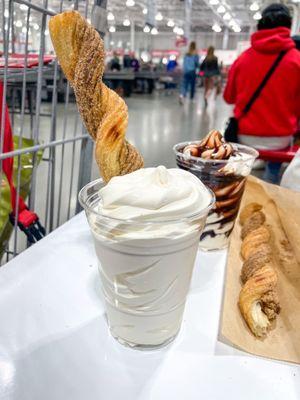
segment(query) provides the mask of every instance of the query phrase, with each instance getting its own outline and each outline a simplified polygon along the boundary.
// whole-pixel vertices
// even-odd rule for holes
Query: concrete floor
[[[146,166],[156,166],[162,164],[168,167],[175,167],[175,162],[172,147],[179,142],[199,139],[206,135],[210,129],[224,129],[225,122],[230,114],[230,107],[226,105],[220,95],[215,102],[211,101],[206,109],[203,106],[203,92],[199,90],[194,101],[187,99],[183,107],[179,104],[177,91],[168,96],[162,93],[152,96],[140,95],[136,95],[126,100],[129,110],[129,119],[128,138],[140,151],[144,157]]]
[[[214,129],[223,130],[227,119],[230,114],[230,107],[226,105],[220,96],[215,100],[211,99],[206,110],[203,106],[203,93],[199,88],[194,101],[187,100],[183,106],[179,104],[177,91],[167,95],[163,93],[155,93],[151,95],[134,95],[126,100],[129,110],[129,125],[127,135],[128,140],[139,149],[143,156],[147,167],[152,166],[164,165],[171,168],[176,166],[172,148],[177,142],[199,139],[206,135],[209,130]],[[54,208],[54,228],[60,225],[68,219],[68,208],[70,217],[74,215],[77,200],[79,161],[81,146],[79,140],[74,147],[70,144],[65,145],[63,155],[62,146],[58,146],[56,151]],[[35,211],[39,214],[41,221],[45,224],[45,210],[48,182],[47,178],[49,169],[48,150],[45,150],[43,156],[46,160],[41,162],[37,169],[37,174],[35,204]],[[66,108],[64,104],[57,104],[57,139],[64,137],[70,137],[74,135],[78,113],[75,104],[71,103]],[[50,131],[51,121],[50,117],[42,117],[40,122],[39,137],[39,142],[48,142],[50,138]],[[23,234],[18,234],[18,253],[27,246]],[[14,131],[16,135],[20,135],[21,119],[17,114],[15,118]],[[24,136],[30,136],[29,116],[26,116],[24,123]],[[92,180],[99,177],[98,167],[93,159],[92,172]],[[42,112],[51,114],[51,103],[42,103]],[[76,129],[76,135],[81,135],[81,127],[79,123]],[[73,182],[70,181],[73,170]],[[11,240],[10,249],[14,246]],[[61,191],[61,201],[59,199]]]

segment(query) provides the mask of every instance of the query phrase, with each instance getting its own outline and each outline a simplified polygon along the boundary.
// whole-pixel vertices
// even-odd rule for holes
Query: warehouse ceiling
[[[125,31],[130,29],[130,25],[134,22],[137,29],[144,29],[148,23],[151,29],[154,25],[158,32],[171,32],[175,31],[174,34],[184,35],[187,29],[193,32],[200,31],[206,31],[211,32],[212,28],[215,32],[222,32],[226,27],[230,30],[236,32],[247,31],[258,22],[255,20],[260,18],[261,9],[269,3],[265,2],[262,6],[261,0],[148,0],[107,0],[108,20],[108,24],[112,33],[115,29]],[[62,9],[71,9],[74,5],[74,0],[48,0],[48,7],[57,13]],[[79,10],[83,13],[87,10],[89,17],[93,8],[94,0],[78,0]],[[14,2],[14,8],[17,13],[14,19],[22,18],[21,14],[27,14],[23,7],[20,12],[20,5]],[[42,6],[46,0],[32,0],[32,3]],[[32,16],[34,25],[35,19],[35,14],[33,11]],[[150,32],[147,27],[145,32]]]

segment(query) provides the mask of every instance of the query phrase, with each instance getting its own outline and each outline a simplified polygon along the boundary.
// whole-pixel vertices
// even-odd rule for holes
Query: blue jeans
[[[280,177],[279,175],[282,163],[278,162],[267,162],[263,176],[263,180],[264,180],[270,183],[277,184],[279,183],[279,179]]]
[[[184,72],[182,84],[181,91],[182,96],[186,97],[187,93],[190,87],[190,98],[192,99],[194,98],[195,90],[196,79],[196,75],[194,71],[185,73]]]

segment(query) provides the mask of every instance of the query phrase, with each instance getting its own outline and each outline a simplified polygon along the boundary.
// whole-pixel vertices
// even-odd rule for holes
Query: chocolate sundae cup
[[[195,175],[216,194],[216,202],[214,207],[210,212],[206,224],[200,239],[200,248],[203,250],[218,250],[228,247],[231,232],[232,232],[244,190],[246,178],[250,173],[254,162],[258,155],[256,150],[247,146],[233,143],[226,143],[221,134],[217,131],[211,131],[202,141],[186,142],[177,144],[173,147],[176,157],[176,161],[179,168],[187,170]]]

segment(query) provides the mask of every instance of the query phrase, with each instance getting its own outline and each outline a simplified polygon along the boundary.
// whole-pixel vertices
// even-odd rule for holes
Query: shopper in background
[[[172,56],[174,57],[171,56],[168,61],[166,68],[167,71],[170,72],[174,72],[178,65],[176,58],[176,57]]]
[[[219,79],[220,77],[220,71],[218,63],[218,59],[214,53],[214,47],[210,46],[207,50],[207,54],[204,60],[201,65],[200,70],[203,71],[204,79],[204,97],[205,107],[207,104],[208,98],[214,88],[216,87],[216,94],[218,94],[218,86],[220,83]]]
[[[189,48],[189,49],[184,58],[183,67],[183,78],[181,91],[180,98],[180,102],[182,105],[184,99],[187,95],[187,94],[190,89],[190,98],[192,99],[194,98],[196,81],[196,73],[199,66],[199,57],[197,53],[196,46],[196,42],[191,42]]]
[[[234,115],[238,122],[238,142],[261,149],[277,150],[286,148],[290,144],[297,127],[297,122],[300,116],[300,52],[296,50],[294,41],[290,38],[290,31],[292,19],[288,8],[281,4],[272,4],[263,11],[261,20],[257,24],[258,31],[251,36],[251,47],[247,50],[235,61],[230,70],[224,96],[225,101],[230,104],[234,104]],[[281,51],[285,52],[283,57],[248,113],[242,116],[242,111],[247,103],[270,69],[275,60]],[[266,165],[264,179],[273,183],[278,183],[281,163],[270,162]]]
[[[110,63],[110,70],[113,71],[119,71],[121,70],[121,66],[119,58],[117,54],[118,53],[114,53],[114,55]]]

